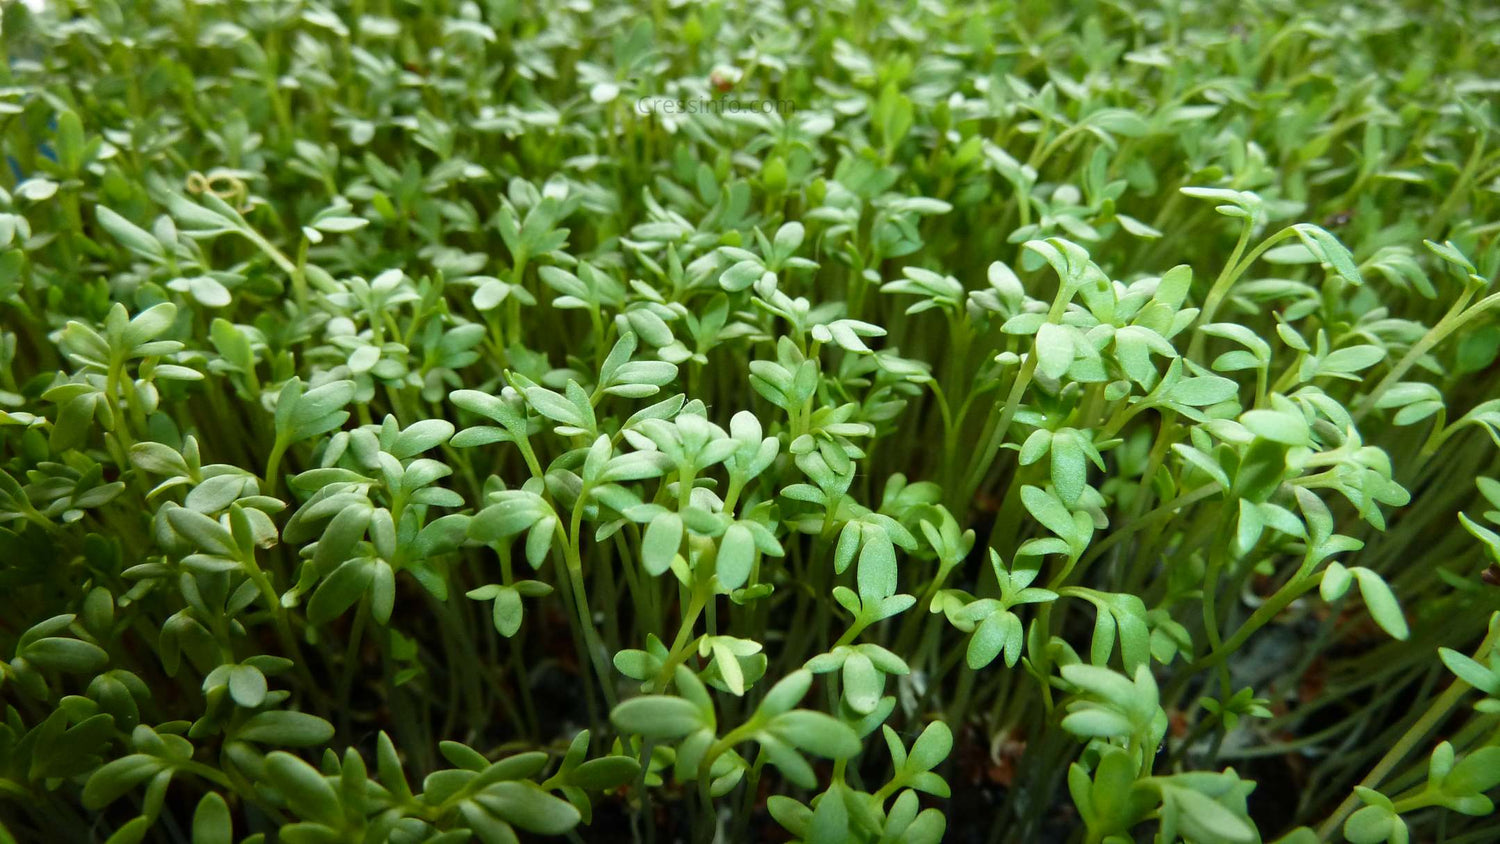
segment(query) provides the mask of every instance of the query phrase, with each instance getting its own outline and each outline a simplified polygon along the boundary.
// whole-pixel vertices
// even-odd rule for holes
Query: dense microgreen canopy
[[[60,0],[3,5],[0,59],[0,841],[505,842],[557,835],[585,841],[1025,842],[1488,841],[1500,836],[1500,448],[1500,155],[1494,114],[1500,13],[1483,3],[1109,2],[678,2]]]

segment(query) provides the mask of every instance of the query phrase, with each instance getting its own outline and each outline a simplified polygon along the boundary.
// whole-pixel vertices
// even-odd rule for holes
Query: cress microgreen
[[[1488,841],[1500,836],[1500,367],[1500,146],[1493,135],[1500,11],[1484,3],[1117,2],[1064,8],[1036,0],[686,3],[375,0],[238,3],[57,0],[0,7],[0,842],[507,842],[551,836],[590,841],[1023,842]]]

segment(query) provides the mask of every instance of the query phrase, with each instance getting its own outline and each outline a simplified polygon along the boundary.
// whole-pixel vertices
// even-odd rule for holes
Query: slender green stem
[[[1446,691],[1429,705],[1422,714],[1360,782],[1361,787],[1375,789],[1398,764],[1445,719],[1450,711],[1472,687],[1460,678],[1455,678]],[[1359,795],[1351,793],[1335,811],[1317,829],[1319,840],[1330,840],[1334,830],[1338,829],[1359,804]],[[1486,661],[1500,631],[1500,625],[1492,624],[1488,633],[1476,651],[1475,660]]]
[[[1457,330],[1489,309],[1500,304],[1500,293],[1491,294],[1470,307],[1464,308],[1473,292],[1471,287],[1460,298],[1439,323],[1427,331],[1424,335],[1365,397],[1354,415],[1355,422],[1359,421],[1376,407],[1381,397],[1392,387],[1428,352]]]

